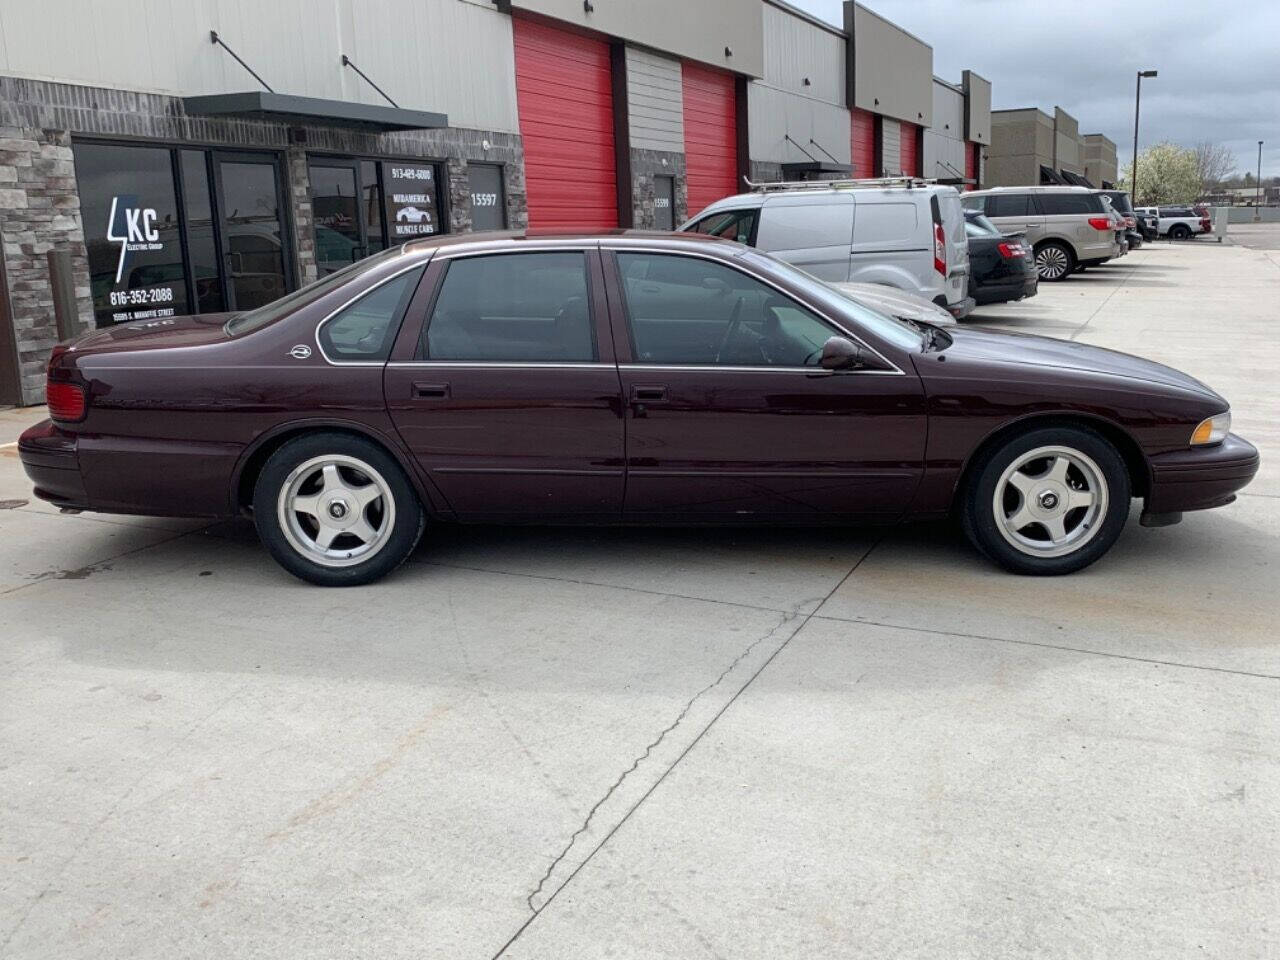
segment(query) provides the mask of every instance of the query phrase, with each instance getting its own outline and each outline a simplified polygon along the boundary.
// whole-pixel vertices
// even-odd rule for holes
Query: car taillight
[[[1110,219],[1106,217],[1090,217],[1088,220],[1089,225],[1095,229],[1101,231],[1108,231],[1113,229],[1112,224]]]
[[[49,381],[46,385],[46,398],[50,417],[55,420],[67,422],[77,422],[84,419],[87,412],[87,401],[84,389],[79,385],[65,382]]]
[[[1210,218],[1206,217],[1201,217],[1201,228],[1202,232],[1212,232],[1212,226]]]
[[[1003,259],[1017,259],[1022,257],[1024,253],[1021,243],[1007,243],[1003,242],[998,244],[997,248]]]
[[[935,223],[934,230],[934,269],[945,277],[947,271],[946,252],[946,241],[944,229],[942,223]]]

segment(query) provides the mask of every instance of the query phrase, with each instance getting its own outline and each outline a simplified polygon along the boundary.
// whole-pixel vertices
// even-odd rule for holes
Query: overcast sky
[[[1135,73],[1139,69],[1158,69],[1159,77],[1143,81],[1140,149],[1164,139],[1190,146],[1203,139],[1225,144],[1236,153],[1239,173],[1256,170],[1258,140],[1263,140],[1263,176],[1280,175],[1280,0],[1133,0],[1127,3],[1104,3],[1093,0],[1059,3],[1030,0],[867,0],[865,5],[933,46],[934,74],[957,83],[966,67],[992,81],[994,109],[1037,106],[1051,114],[1056,103],[1079,120],[1081,133],[1102,132],[1116,142],[1122,169],[1132,154]],[[794,5],[832,23],[842,24],[842,0],[790,0]]]

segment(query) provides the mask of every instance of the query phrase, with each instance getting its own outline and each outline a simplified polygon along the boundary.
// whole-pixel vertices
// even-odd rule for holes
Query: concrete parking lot
[[[753,531],[466,529],[433,531],[402,572],[368,589],[324,591],[289,579],[258,545],[251,526],[60,514],[32,499],[11,444],[0,448],[0,953],[13,958],[457,958],[1104,957],[1280,957],[1280,672],[1280,226],[1270,244],[1159,243],[1014,304],[982,309],[972,322],[1135,352],[1194,373],[1233,401],[1236,430],[1263,449],[1262,473],[1237,503],[1159,530],[1131,527],[1103,561],[1067,579],[1014,578],[983,562],[950,527]],[[1,444],[40,413],[0,412]]]

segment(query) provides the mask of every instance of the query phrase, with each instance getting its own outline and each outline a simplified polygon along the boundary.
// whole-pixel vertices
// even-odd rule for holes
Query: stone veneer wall
[[[683,153],[634,148],[630,152],[634,225],[638,229],[652,229],[656,228],[655,209],[656,185],[655,177],[659,175],[675,176],[675,195],[676,208],[673,212],[673,223],[677,227],[689,217],[690,213],[687,208],[687,187],[685,157]]]
[[[93,316],[86,248],[71,145],[73,135],[153,139],[170,143],[279,151],[284,157],[290,208],[285,215],[293,236],[299,284],[316,280],[313,217],[307,161],[308,152],[443,160],[448,171],[447,211],[452,232],[469,230],[472,225],[467,160],[503,164],[508,222],[513,229],[528,226],[522,145],[517,134],[460,129],[410,131],[381,134],[344,128],[303,125],[296,127],[269,121],[186,116],[180,97],[0,76],[0,246],[5,260],[21,374],[21,392],[25,403],[43,402],[45,359],[57,339],[46,253],[58,247],[71,250],[75,290],[82,329],[93,325]],[[301,131],[306,142],[291,143],[291,131]]]

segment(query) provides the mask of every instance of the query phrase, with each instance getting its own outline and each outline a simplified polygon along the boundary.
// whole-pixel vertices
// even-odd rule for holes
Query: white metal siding
[[[933,126],[924,133],[924,156],[923,175],[932,178],[942,178],[963,177],[965,172],[964,115],[964,95],[947,84],[935,80],[933,84]]]
[[[629,46],[626,50],[628,112],[632,147],[673,152],[685,152],[684,138],[681,65],[679,61]]]
[[[257,82],[222,49],[209,43],[209,30],[214,30],[279,93],[386,105],[384,100],[339,60],[344,52],[403,107],[446,112],[451,125],[517,133],[511,18],[483,6],[458,0],[171,0],[117,0],[90,4],[81,0],[0,3],[0,73],[48,80],[183,95],[225,93],[258,89]]]
[[[887,176],[901,174],[900,126],[898,121],[884,116],[882,120],[882,153],[883,173]]]
[[[809,143],[810,138],[818,142],[841,163],[849,163],[851,147],[851,116],[849,110],[774,88],[759,82],[748,84],[748,130],[751,158],[758,161],[797,162],[810,160],[799,149],[784,138],[787,133],[818,160],[829,160],[823,152]]]
[[[845,38],[766,3],[763,7],[764,21],[764,81],[771,86],[837,105],[843,105],[845,100],[845,70],[847,55]],[[806,78],[811,82],[809,86],[803,85]]]

